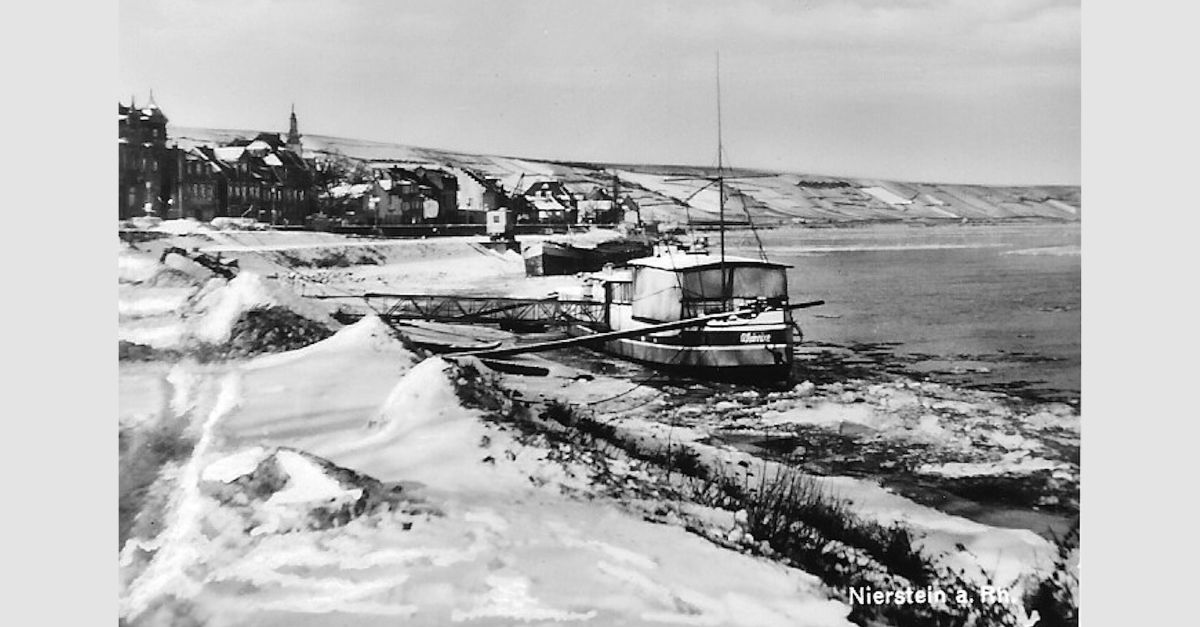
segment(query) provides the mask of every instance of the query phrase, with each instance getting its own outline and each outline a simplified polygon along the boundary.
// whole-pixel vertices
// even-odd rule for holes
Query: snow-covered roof
[[[530,197],[529,200],[530,204],[538,211],[564,211],[566,208],[557,199],[546,197]]]
[[[520,193],[534,185],[540,183],[556,183],[557,179],[544,175],[535,175],[520,173],[514,173],[499,179],[500,183],[507,190],[514,193]]]
[[[610,268],[588,275],[592,278],[606,282],[632,282],[633,279],[631,270],[623,269]]]
[[[269,152],[271,148],[270,144],[260,139],[256,139],[245,147],[245,149],[253,153],[258,152]]]
[[[720,266],[722,262],[721,255],[705,254],[680,253],[671,253],[631,260],[627,265],[670,270],[688,270],[701,269]],[[790,265],[757,259],[725,255],[723,263],[727,266],[784,268],[792,267]]]
[[[220,160],[230,162],[239,161],[245,151],[245,147],[218,147],[213,149],[215,156]]]
[[[263,158],[263,162],[268,165],[273,166],[282,166],[283,162],[274,154],[268,154]]]
[[[355,198],[360,197],[370,190],[371,184],[360,183],[358,184],[342,184],[329,189],[330,196],[337,198],[348,197]]]

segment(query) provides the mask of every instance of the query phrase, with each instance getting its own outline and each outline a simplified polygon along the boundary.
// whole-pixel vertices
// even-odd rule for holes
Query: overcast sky
[[[1080,6],[1078,0],[873,0],[649,1],[119,0],[119,100],[144,99],[151,89],[173,125],[285,131],[290,104],[295,103],[303,132],[505,155],[619,162],[716,164],[716,52],[720,52],[724,139],[729,164],[811,173],[944,182],[1079,184],[1080,176]]]

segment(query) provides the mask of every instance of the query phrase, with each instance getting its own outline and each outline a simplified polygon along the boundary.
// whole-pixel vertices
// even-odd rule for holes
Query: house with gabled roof
[[[236,139],[226,145],[198,151],[191,160],[185,154],[181,167],[186,178],[181,180],[181,187],[193,196],[190,203],[186,198],[182,200],[186,214],[199,219],[209,219],[210,211],[214,216],[252,217],[259,221],[275,224],[303,224],[308,216],[316,211],[315,174],[313,168],[277,133],[261,133],[252,139]],[[198,164],[203,160],[211,167],[204,169]]]
[[[457,215],[455,222],[462,224],[485,224],[487,212],[506,208],[508,203],[498,178],[486,176],[470,169],[453,167],[448,170],[458,178]]]
[[[190,217],[203,221],[209,221],[216,217],[226,215],[223,208],[227,206],[227,197],[226,176],[225,171],[211,147],[201,146],[194,146],[186,149],[179,149],[176,154],[176,178],[177,182],[174,206],[181,217]]]
[[[560,181],[555,178],[541,175],[529,176],[522,175],[509,182],[512,188],[513,210],[518,222],[554,223],[572,223],[576,221],[577,211],[577,200],[574,194]]]

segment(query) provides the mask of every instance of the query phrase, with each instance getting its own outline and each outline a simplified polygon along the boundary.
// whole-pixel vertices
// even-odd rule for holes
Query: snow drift
[[[206,420],[203,440],[179,481],[178,498],[159,541],[131,542],[123,553],[124,576],[130,581],[122,596],[122,615],[129,625],[178,624],[182,621],[228,625],[371,624],[403,618],[407,625],[578,620],[590,624],[687,623],[691,624],[847,626],[848,607],[829,598],[818,579],[801,571],[720,548],[679,527],[649,523],[603,499],[582,500],[564,496],[562,488],[570,481],[545,441],[523,440],[460,401],[459,391],[472,373],[439,358],[416,361],[377,318],[367,318],[312,346],[235,365],[236,376],[220,387],[225,398]],[[404,481],[404,492],[396,494],[386,481]],[[373,495],[393,505],[371,507]]]
[[[234,324],[242,314],[255,308],[281,307],[310,320],[327,324],[334,323],[327,309],[297,295],[292,291],[255,273],[243,272],[228,282],[218,279],[211,280],[195,298],[190,317],[190,335],[201,341],[217,345],[229,340]]]
[[[209,347],[223,347],[235,354],[252,354],[268,350],[284,350],[310,344],[327,336],[340,325],[332,318],[330,309],[322,304],[300,297],[282,284],[252,272],[243,271],[231,280],[216,277],[210,278],[198,288],[179,287],[171,282],[165,287],[144,284],[164,275],[167,266],[137,255],[122,255],[121,275],[136,284],[122,286],[118,307],[122,317],[118,332],[118,340],[162,350],[185,350]]]
[[[236,513],[243,520],[244,528],[249,534],[280,533],[304,529],[324,529],[344,525],[354,518],[398,500],[399,487],[387,488],[378,480],[341,467],[302,451],[284,448],[252,447],[224,457],[207,465],[200,477],[201,491]]]

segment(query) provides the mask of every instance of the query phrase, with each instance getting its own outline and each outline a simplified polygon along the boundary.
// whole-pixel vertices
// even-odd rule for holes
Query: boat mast
[[[725,255],[724,194],[723,167],[723,151],[721,121],[720,77],[719,54],[719,49],[716,54],[717,119],[718,145],[718,156],[717,177],[719,197],[719,228],[720,250],[720,266],[722,281],[722,304],[728,301],[730,292],[729,278],[726,272]]]

